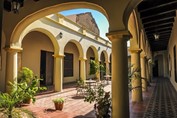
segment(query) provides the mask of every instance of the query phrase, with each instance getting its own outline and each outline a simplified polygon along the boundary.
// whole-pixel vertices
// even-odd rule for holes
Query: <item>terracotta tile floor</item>
[[[83,97],[80,96],[76,96],[76,91],[75,86],[73,86],[69,85],[68,87],[67,85],[63,91],[64,92],[56,93],[52,93],[44,95],[41,95],[37,96],[37,100],[35,104],[31,104],[31,105],[24,107],[35,113],[37,118],[95,118],[93,108],[93,104],[88,103],[83,101]],[[144,101],[140,103],[132,103],[131,100],[131,91],[130,94],[130,117],[133,118],[142,118],[144,113],[146,109],[146,107],[150,99],[150,97],[152,94],[153,88],[154,90],[155,83],[151,83],[151,87],[148,88],[148,92],[144,92],[143,95]],[[53,99],[59,96],[62,97],[63,97],[67,100],[66,101],[64,105],[64,109],[61,111],[55,111],[54,108],[54,103],[53,105],[52,99]],[[110,91],[111,89],[111,85],[107,85],[105,88],[106,91]]]
[[[34,112],[37,118],[95,118],[94,111],[93,112],[94,105],[93,103],[91,104],[87,102],[84,102],[84,100],[82,96],[80,96],[76,95],[77,92],[75,86],[71,85],[69,85],[64,88],[63,92],[46,94],[44,95],[40,95],[36,97],[37,99],[35,103],[28,106],[26,106],[24,107],[28,109],[33,112]],[[62,111],[55,111],[54,105],[52,101],[52,99],[59,97],[64,97],[66,102],[64,103],[64,107]],[[106,91],[110,91],[111,89],[111,85],[106,85],[105,89]]]

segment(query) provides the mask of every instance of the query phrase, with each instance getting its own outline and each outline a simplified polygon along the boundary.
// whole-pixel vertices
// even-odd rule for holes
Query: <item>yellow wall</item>
[[[168,58],[170,54],[171,60],[170,59],[171,63],[171,64],[169,64],[169,61],[168,62],[169,65],[171,65],[170,69],[171,67],[171,75],[170,80],[174,87],[175,87],[175,88],[177,92],[177,83],[175,82],[174,67],[174,59],[173,48],[176,44],[176,52],[177,50],[177,18],[176,16],[175,21],[173,27],[172,33],[170,39],[168,46]]]
[[[22,45],[23,50],[22,53],[22,66],[28,67],[29,68],[33,70],[33,72],[39,76],[40,74],[40,60],[41,50],[52,52],[53,52],[53,46],[50,40],[46,35],[39,32],[32,32],[28,34],[27,34],[23,40]]]
[[[74,60],[74,65],[73,72],[74,70],[73,74],[75,74],[71,77],[64,77],[63,83],[64,81],[64,83],[76,81],[76,79],[79,79],[79,53],[77,48],[75,44],[70,42],[66,45],[65,49],[65,53],[72,53],[74,57],[73,56]]]

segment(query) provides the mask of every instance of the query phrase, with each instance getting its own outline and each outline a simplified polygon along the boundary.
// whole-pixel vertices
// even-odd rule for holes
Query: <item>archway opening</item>
[[[157,55],[156,57],[155,55],[154,61],[153,72],[153,76],[156,77],[164,77],[164,62],[163,55]]]
[[[32,31],[26,35],[22,41],[22,48],[23,48],[22,52],[19,52],[18,55],[18,66],[20,70],[22,66],[23,67],[27,67],[31,69],[34,73],[42,79],[44,80],[40,81],[40,86],[46,86],[48,91],[53,91],[54,89],[53,77],[54,71],[54,60],[53,56],[54,52],[54,47],[49,37],[43,33],[36,31]]]
[[[104,66],[105,68],[106,66],[106,58],[104,52],[102,52],[100,58],[100,64]],[[105,79],[104,76],[106,75],[106,71],[100,71],[100,80],[104,80]]]
[[[64,79],[63,77],[64,89],[66,85],[70,83],[75,83],[76,81],[77,80],[78,80],[80,76],[80,72],[79,69],[80,71],[79,60],[79,56],[80,58],[79,50],[75,43],[71,42],[68,42],[65,47],[64,50],[64,56],[65,54],[64,61]]]
[[[95,75],[91,75],[90,72],[91,67],[90,64],[91,60],[95,60],[95,55],[94,50],[90,47],[89,47],[86,53],[87,60],[86,63],[86,78],[88,79],[92,79],[96,76]]]

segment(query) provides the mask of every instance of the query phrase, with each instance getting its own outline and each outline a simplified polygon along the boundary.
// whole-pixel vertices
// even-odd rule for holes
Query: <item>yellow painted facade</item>
[[[177,84],[175,80],[174,57],[173,49],[177,42],[176,38],[177,26],[177,17],[175,20],[167,51],[158,52],[152,53],[150,47],[147,37],[142,27],[139,16],[135,8],[143,0],[123,0],[99,1],[87,0],[87,2],[80,0],[59,0],[53,0],[47,1],[41,0],[34,4],[34,1],[28,0],[18,15],[9,12],[3,11],[2,44],[2,54],[1,59],[2,61],[0,71],[0,91],[9,91],[7,85],[8,81],[16,81],[17,74],[19,65],[31,67],[34,72],[38,74],[40,73],[39,64],[39,50],[45,50],[54,53],[53,58],[54,61],[53,74],[54,87],[55,91],[62,91],[63,87],[63,83],[75,81],[79,76],[84,79],[88,78],[89,66],[89,58],[93,55],[95,56],[95,60],[100,61],[102,52],[106,53],[105,58],[106,63],[111,61],[112,65],[112,118],[129,118],[129,107],[128,78],[128,72],[127,65],[128,67],[127,48],[127,40],[130,40],[130,48],[129,48],[132,58],[128,60],[137,67],[140,67],[140,76],[147,81],[139,81],[134,83],[143,86],[143,91],[147,90],[147,82],[150,82],[153,76],[153,68],[156,61],[158,64],[158,76],[169,77],[173,86],[177,89]],[[70,21],[63,16],[56,13],[66,10],[73,9],[75,8],[90,8],[99,11],[105,15],[109,22],[109,31],[107,35],[110,41],[107,41],[71,21]],[[73,78],[64,78],[63,73],[65,52],[71,52],[75,55],[74,59],[75,59],[74,65],[76,69],[81,73],[75,72]],[[142,91],[138,91],[131,97],[134,97],[136,102],[141,97]],[[63,37],[58,36],[62,32]],[[20,54],[22,58],[18,58]],[[53,14],[51,19],[50,14]],[[21,60],[20,65],[18,60]],[[134,53],[137,51],[138,49],[138,53]],[[79,66],[79,60],[81,61]]]

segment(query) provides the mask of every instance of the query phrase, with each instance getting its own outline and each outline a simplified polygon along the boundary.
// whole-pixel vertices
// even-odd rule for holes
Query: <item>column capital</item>
[[[131,36],[130,32],[127,30],[118,30],[116,31],[112,31],[106,34],[106,35],[109,39],[110,40],[112,41],[118,39],[123,39],[121,38],[129,40]]]
[[[142,58],[146,58],[147,57],[146,54],[140,54],[141,59]]]
[[[110,61],[105,61],[105,63],[110,63]]]
[[[23,49],[19,47],[11,47],[8,46],[4,47],[4,50],[8,52],[21,52]]]
[[[52,56],[55,58],[64,58],[65,56],[66,55],[57,54]]]
[[[141,53],[142,51],[142,49],[137,49],[139,48],[135,49],[130,49],[129,47],[128,51],[131,53]]]
[[[80,57],[79,60],[82,61],[86,61],[88,59],[86,58]]]

